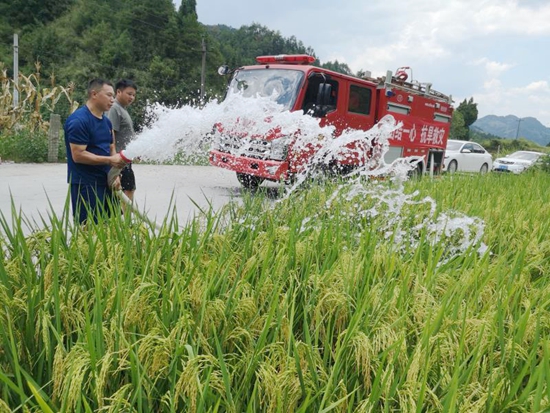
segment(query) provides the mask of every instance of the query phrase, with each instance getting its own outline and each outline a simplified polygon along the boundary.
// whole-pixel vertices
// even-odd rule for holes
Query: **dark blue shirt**
[[[104,114],[100,120],[92,114],[85,104],[69,116],[64,126],[65,140],[67,155],[68,173],[67,177],[68,183],[77,184],[87,184],[101,186],[107,186],[107,175],[110,169],[110,165],[88,165],[74,162],[70,148],[70,143],[81,145],[86,145],[86,150],[94,154],[102,156],[110,156],[110,146],[113,141],[111,121]]]

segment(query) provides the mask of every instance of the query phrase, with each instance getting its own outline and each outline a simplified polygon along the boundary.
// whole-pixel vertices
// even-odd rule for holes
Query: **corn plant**
[[[40,130],[46,131],[49,124],[44,115],[54,113],[57,105],[61,98],[65,99],[69,106],[72,113],[79,105],[73,98],[74,84],[70,84],[66,87],[55,84],[55,75],[50,76],[50,86],[43,86],[40,72],[41,68],[40,62],[35,62],[35,72],[27,76],[20,73],[17,85],[8,76],[6,67],[0,61],[0,129],[11,130],[17,126],[31,131]],[[19,96],[18,104],[14,107],[14,98],[13,94],[14,84]]]

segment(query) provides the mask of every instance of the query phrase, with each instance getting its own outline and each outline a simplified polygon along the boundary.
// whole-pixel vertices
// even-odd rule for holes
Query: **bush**
[[[20,130],[12,130],[0,136],[0,157],[4,160],[10,160],[15,162],[30,163],[40,163],[47,162],[48,158],[48,136],[46,132],[39,130],[31,132],[25,128]],[[66,158],[65,149],[62,138],[60,137],[58,152],[58,160],[63,162]]]
[[[548,173],[550,173],[550,155],[547,155],[543,156],[539,164],[540,165],[540,169]]]

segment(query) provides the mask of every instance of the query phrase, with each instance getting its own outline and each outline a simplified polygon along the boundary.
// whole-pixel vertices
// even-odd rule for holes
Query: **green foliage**
[[[480,142],[478,141],[494,140],[494,139],[498,140],[503,139],[502,137],[488,133],[485,132],[481,130],[475,128],[470,130],[470,136],[473,138],[471,139]]]
[[[186,10],[177,13],[171,0],[118,0],[107,2],[100,0],[75,0],[73,7],[65,14],[51,23],[42,25],[34,30],[23,35],[20,41],[20,66],[23,70],[38,60],[43,61],[44,74],[48,76],[55,72],[58,82],[75,82],[78,100],[84,101],[86,84],[92,77],[101,77],[115,81],[123,77],[131,78],[139,85],[139,92],[137,109],[143,111],[147,101],[155,101],[169,105],[176,105],[198,98],[200,87],[202,52],[201,44],[203,37],[209,45],[208,35],[193,13],[194,2],[186,2]],[[224,91],[225,83],[215,72],[223,60],[217,49],[209,48],[206,61],[206,92],[210,97]],[[138,114],[137,122],[138,128],[144,114]],[[0,54],[0,61],[5,58]]]
[[[23,29],[30,29],[34,26],[38,26],[54,20],[67,11],[75,2],[75,0],[11,0],[8,2],[0,2],[0,19],[4,19],[8,21],[11,27],[15,30],[20,31]]]
[[[210,26],[207,27],[209,33],[219,46],[220,51],[224,58],[224,63],[232,67],[238,67],[244,65],[255,64],[255,57],[263,55],[292,54],[307,54],[315,56],[315,52],[309,47],[305,47],[302,42],[297,40],[294,36],[287,38],[282,37],[280,32],[270,30],[266,27],[256,23],[249,26],[243,26],[237,30],[224,25]]]
[[[41,130],[30,131],[26,129],[9,131],[0,136],[0,157],[4,160],[10,160],[15,162],[30,163],[40,163],[47,162],[49,142],[47,133]],[[66,158],[65,149],[61,136],[58,148],[58,160],[62,161]]]
[[[452,119],[450,134],[451,139],[464,140],[470,140],[471,136],[469,128],[477,119],[478,113],[477,104],[473,102],[473,97],[468,100],[464,99],[454,111]]]
[[[456,110],[453,113],[451,125],[450,130],[450,138],[458,140],[469,140],[469,133],[468,129],[465,125],[463,114],[460,111]]]
[[[478,115],[477,103],[473,103],[473,96],[469,100],[465,99],[459,105],[456,109],[456,111],[461,112],[462,116],[463,116],[464,122],[465,127],[469,128],[477,119]]]
[[[542,158],[540,161],[540,169],[547,173],[550,173],[550,155],[547,155],[543,157]]]
[[[337,72],[342,73],[348,75],[353,75],[352,71],[346,63],[341,63],[337,60],[333,62],[330,61],[322,64],[321,67]]]
[[[184,17],[191,17],[195,19],[196,20],[197,19],[196,4],[196,0],[182,0],[180,6],[178,13],[182,15]]]

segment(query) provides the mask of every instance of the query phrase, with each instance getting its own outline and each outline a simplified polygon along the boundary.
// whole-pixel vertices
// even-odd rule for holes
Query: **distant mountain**
[[[531,117],[519,118],[513,115],[504,116],[488,115],[476,120],[471,126],[472,130],[477,130],[503,138],[515,139],[516,137],[523,138],[530,140],[542,146],[547,146],[550,142],[550,129],[542,124],[535,118]]]

